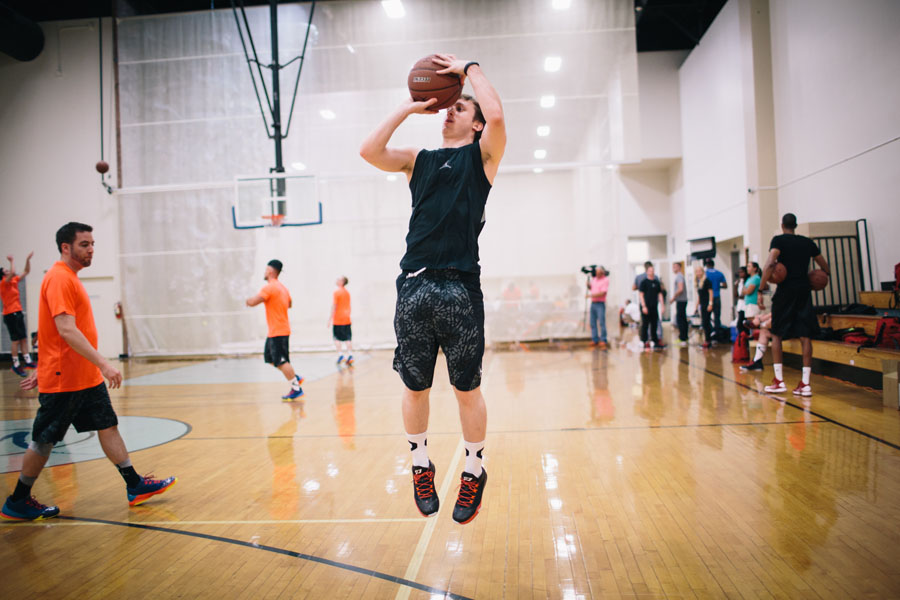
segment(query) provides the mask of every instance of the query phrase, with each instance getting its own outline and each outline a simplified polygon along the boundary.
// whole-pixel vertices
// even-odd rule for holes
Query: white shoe
[[[765,386],[764,391],[768,393],[783,393],[787,391],[787,389],[783,381],[782,381],[774,377],[771,385]]]
[[[793,391],[793,394],[799,396],[808,397],[812,396],[811,386],[809,384],[805,384],[801,381]]]

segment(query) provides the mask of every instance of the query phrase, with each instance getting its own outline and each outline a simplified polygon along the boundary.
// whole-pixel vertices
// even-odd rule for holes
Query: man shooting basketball
[[[788,391],[783,381],[783,363],[782,340],[800,337],[802,349],[802,380],[793,391],[794,395],[808,397],[812,395],[810,384],[812,353],[811,337],[817,333],[819,328],[812,302],[811,289],[808,278],[809,263],[811,258],[830,276],[830,269],[818,246],[807,237],[794,234],[797,224],[796,215],[786,212],[781,223],[783,234],[774,237],[770,244],[770,251],[764,269],[759,289],[764,290],[777,262],[782,263],[788,271],[785,280],[778,285],[772,300],[772,320],[771,324],[773,364],[775,376],[771,385],[765,387],[766,392],[779,393]]]
[[[59,515],[59,507],[42,505],[31,494],[31,489],[50,456],[54,445],[62,441],[71,424],[77,432],[95,431],[104,453],[117,468],[125,481],[129,506],[139,505],[154,495],[163,493],[178,480],[174,477],[161,480],[140,476],[134,469],[124,442],[117,428],[118,418],[111,404],[104,377],[112,388],[119,388],[123,375],[97,351],[98,337],[89,297],[77,274],[83,268],[91,265],[94,248],[91,226],[71,221],[57,231],[56,240],[61,257],[47,272],[41,285],[38,329],[40,358],[37,370],[20,384],[23,389],[38,388],[40,405],[33,423],[31,441],[24,456],[22,469],[15,488],[0,511],[0,518],[12,521],[41,520]]]
[[[402,399],[403,421],[412,452],[414,496],[418,510],[426,517],[438,512],[439,502],[434,484],[435,468],[427,453],[429,396],[438,349],[442,349],[447,359],[450,381],[458,402],[467,458],[452,519],[463,524],[472,520],[478,512],[487,478],[482,462],[487,416],[480,388],[484,338],[484,314],[477,239],[484,225],[486,201],[505,149],[506,133],[501,100],[478,64],[440,53],[433,61],[444,68],[439,74],[455,73],[463,82],[467,75],[478,99],[465,95],[447,109],[442,128],[443,144],[438,150],[387,147],[395,130],[411,114],[428,114],[436,99],[420,102],[408,99],[388,116],[363,142],[360,153],[365,160],[384,171],[405,173],[410,183],[413,209],[406,240],[408,248],[400,264],[402,272],[397,281],[398,296],[394,321],[398,344],[393,363],[405,386]]]
[[[33,369],[37,367],[32,361],[28,348],[27,334],[24,317],[20,300],[19,284],[30,272],[30,262],[34,253],[30,252],[27,256],[24,269],[20,276],[16,273],[12,255],[7,256],[9,263],[9,269],[0,269],[0,295],[3,305],[3,320],[8,330],[11,342],[12,371],[23,378],[27,375],[20,364],[19,353],[23,353],[24,366],[29,369]]]

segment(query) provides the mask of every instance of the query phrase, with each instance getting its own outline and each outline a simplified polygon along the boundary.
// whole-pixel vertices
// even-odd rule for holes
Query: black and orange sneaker
[[[453,520],[461,524],[466,524],[475,518],[481,506],[482,497],[487,478],[486,470],[482,467],[482,475],[478,477],[466,472],[462,472],[458,498],[453,513]]]
[[[412,470],[414,487],[414,497],[417,508],[424,517],[429,517],[438,512],[439,506],[439,499],[434,485],[435,467],[433,463],[429,460],[429,467],[413,466]]]

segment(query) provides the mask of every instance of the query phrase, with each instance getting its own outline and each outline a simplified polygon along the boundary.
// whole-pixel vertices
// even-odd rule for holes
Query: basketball
[[[776,263],[772,274],[769,279],[770,283],[778,284],[782,283],[785,279],[787,275],[787,270],[784,264],[780,263]]]
[[[410,71],[408,78],[408,87],[413,101],[426,101],[434,97],[438,101],[429,108],[435,110],[446,108],[454,104],[461,95],[463,86],[459,76],[455,74],[437,74],[437,71],[445,68],[431,60],[437,55],[430,55],[417,61]]]
[[[808,277],[811,288],[816,291],[823,290],[828,285],[829,279],[828,275],[822,269],[815,269],[809,272]]]
[[[105,161],[100,160],[96,163],[95,167],[98,173],[103,174],[109,171],[109,164]]]

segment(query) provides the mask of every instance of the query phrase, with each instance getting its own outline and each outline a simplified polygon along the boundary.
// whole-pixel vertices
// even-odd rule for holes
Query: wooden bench
[[[893,292],[889,291],[859,291],[859,302],[880,309],[890,309],[892,300]]]
[[[825,341],[813,340],[812,348],[813,352],[813,359],[870,371],[881,374],[884,406],[900,409],[900,389],[898,389],[898,363],[900,363],[900,351],[878,348],[862,348],[857,353],[857,346],[833,341]],[[802,356],[802,347],[799,339],[783,340],[783,353]],[[824,370],[825,375],[833,375],[828,370]]]
[[[881,315],[840,315],[824,314],[819,316],[819,323],[821,327],[829,327],[836,330],[854,327],[858,327],[863,328],[868,335],[874,336],[876,332],[876,327]]]

